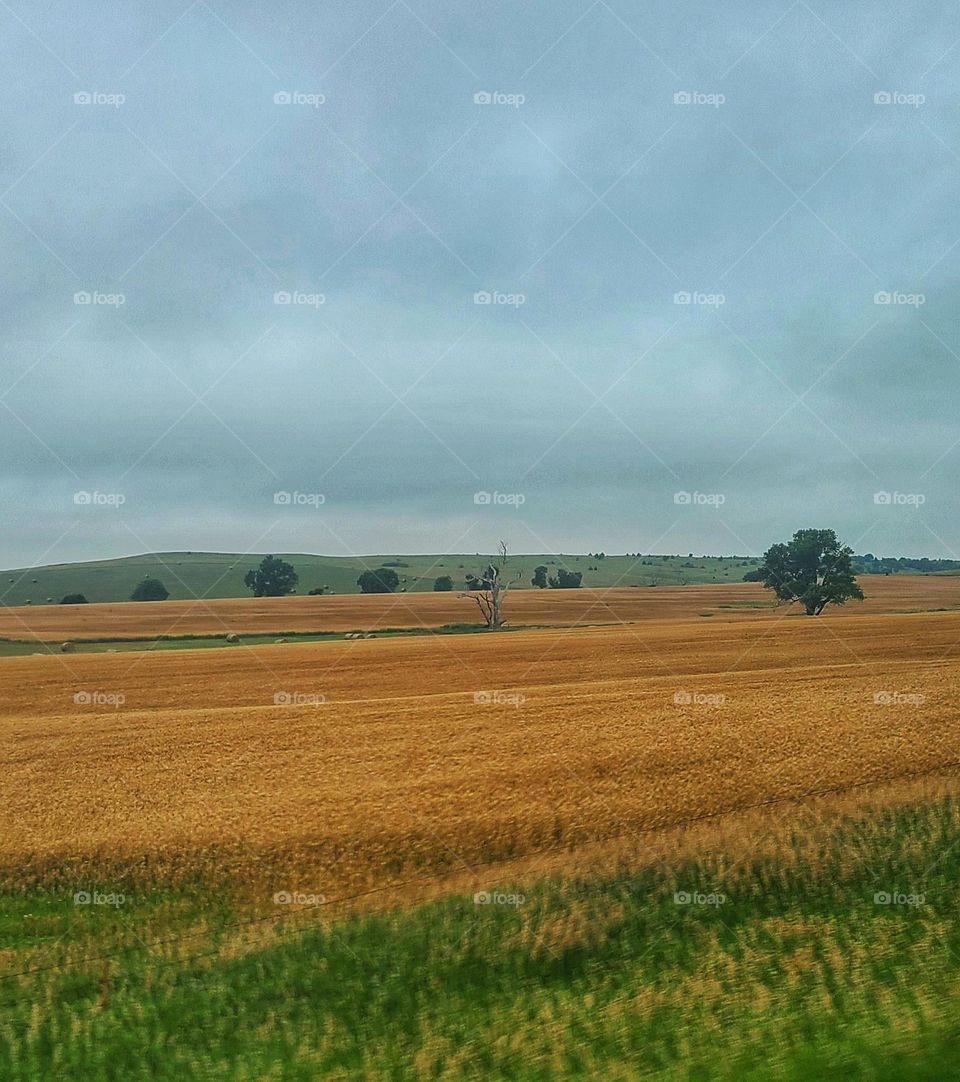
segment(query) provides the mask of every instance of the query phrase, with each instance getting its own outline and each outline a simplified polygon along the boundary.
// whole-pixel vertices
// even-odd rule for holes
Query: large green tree
[[[802,529],[797,531],[789,542],[772,545],[764,555],[758,574],[763,585],[772,590],[780,601],[787,603],[798,602],[803,606],[806,615],[818,616],[828,604],[842,605],[849,599],[863,599],[863,593],[856,581],[851,565],[852,549],[840,543],[834,531],[829,529]]]
[[[298,582],[298,576],[292,565],[272,555],[267,555],[256,570],[249,570],[244,579],[244,584],[253,591],[254,596],[263,597],[286,596],[294,591]]]
[[[161,581],[155,578],[147,577],[140,581],[134,589],[130,597],[131,601],[165,601],[169,596],[169,592]]]
[[[399,584],[399,578],[397,574],[392,568],[381,567],[375,570],[366,570],[358,578],[357,583],[363,593],[367,594],[374,593],[393,593]]]

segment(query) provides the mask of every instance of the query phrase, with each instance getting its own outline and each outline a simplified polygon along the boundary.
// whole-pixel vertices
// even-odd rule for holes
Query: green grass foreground
[[[788,844],[776,857],[735,862],[719,858],[578,879],[482,884],[487,889],[525,896],[521,904],[475,904],[471,894],[378,914],[335,915],[337,906],[296,911],[265,898],[258,915],[227,897],[198,891],[125,898],[122,905],[75,905],[68,894],[16,892],[9,884],[0,900],[3,972],[0,976],[0,1078],[7,1080],[113,1080],[516,1079],[759,1079],[939,1080],[960,1078],[960,925],[956,922],[960,859],[960,806],[953,798],[860,816]],[[713,897],[711,901],[676,902],[679,891]],[[120,892],[116,884],[81,884],[78,889]]]

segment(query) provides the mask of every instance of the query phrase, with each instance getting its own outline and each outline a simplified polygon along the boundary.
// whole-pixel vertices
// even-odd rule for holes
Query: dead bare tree
[[[477,604],[489,630],[499,630],[505,625],[502,616],[502,607],[505,596],[510,587],[521,580],[523,573],[519,573],[512,579],[507,578],[507,569],[509,561],[507,544],[501,540],[498,546],[498,554],[490,565],[474,580],[480,584],[479,589],[459,596],[472,598]]]

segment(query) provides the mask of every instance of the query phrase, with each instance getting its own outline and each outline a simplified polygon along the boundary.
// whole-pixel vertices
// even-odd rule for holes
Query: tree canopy
[[[582,580],[582,572],[575,572],[563,568],[559,568],[555,577],[551,576],[548,581],[549,587],[555,589],[567,589],[580,588]]]
[[[272,555],[267,555],[256,570],[248,570],[243,583],[258,597],[286,596],[294,591],[298,582],[298,576],[292,565]]]
[[[169,597],[169,592],[159,579],[147,577],[140,581],[134,589],[130,597],[131,601],[163,601]]]
[[[399,577],[393,569],[388,567],[381,567],[375,570],[366,570],[356,579],[362,593],[368,594],[373,593],[393,593],[399,584]]]
[[[856,581],[851,565],[852,549],[840,544],[834,531],[829,529],[802,529],[797,531],[789,542],[772,545],[764,555],[758,574],[763,585],[772,590],[780,601],[787,603],[797,602],[803,605],[805,613],[812,616],[819,615],[828,604],[842,605],[849,599],[863,599],[863,593]]]

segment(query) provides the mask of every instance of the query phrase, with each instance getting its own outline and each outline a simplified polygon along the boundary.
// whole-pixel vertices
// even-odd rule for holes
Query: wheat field
[[[960,611],[895,612],[899,608],[949,609],[953,584],[901,583],[868,605],[809,619],[755,607],[714,608],[710,620],[675,605],[670,619],[638,608],[636,622],[590,626],[588,593],[549,599],[572,624],[500,634],[455,634],[118,653],[53,653],[2,658],[0,889],[4,935],[0,972],[7,1008],[0,1025],[0,1077],[15,1079],[205,1079],[554,1078],[759,1079],[948,1077],[953,1063],[960,941],[954,916],[960,816]]]
[[[756,613],[703,620],[660,620],[632,626],[532,630],[509,635],[423,637],[155,653],[63,655],[6,659],[0,737],[5,765],[0,784],[7,825],[0,843],[0,868],[6,880],[68,883],[83,878],[173,881],[194,876],[248,883],[258,891],[296,882],[334,896],[418,873],[467,872],[477,866],[625,838],[703,817],[941,769],[960,762],[960,731],[955,722],[960,685],[960,614],[826,615],[814,621]]]
[[[291,631],[338,631],[395,627],[420,628],[479,621],[476,603],[455,593],[418,594],[303,596],[276,598],[228,598],[142,603],[0,607],[0,637],[49,641],[176,635],[252,634]],[[514,625],[543,626],[629,622],[695,617],[705,613],[749,615],[772,604],[769,593],[753,582],[629,588],[516,591],[510,595],[508,619]],[[871,576],[866,582],[867,600],[850,604],[832,614],[836,618],[891,612],[960,608],[960,576]]]

